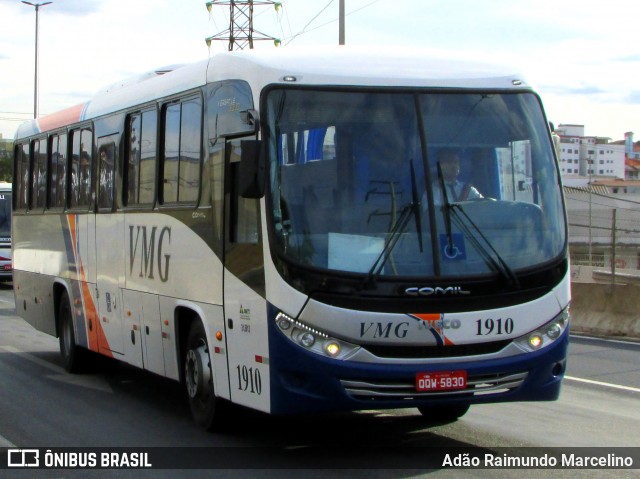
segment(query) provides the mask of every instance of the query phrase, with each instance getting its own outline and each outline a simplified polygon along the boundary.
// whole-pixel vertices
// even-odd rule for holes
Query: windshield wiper
[[[399,217],[389,232],[388,241],[386,241],[383,248],[370,269],[362,284],[365,286],[371,284],[381,273],[382,269],[390,256],[401,235],[405,230],[409,222],[412,212],[416,226],[420,252],[423,253],[423,242],[421,225],[420,206],[420,202],[418,196],[413,160],[410,160],[411,185],[412,189],[412,201],[404,206],[401,210]]]
[[[512,285],[519,289],[520,285],[517,276],[488,239],[482,232],[478,226],[464,210],[462,206],[457,204],[450,204],[449,208],[453,214],[452,216],[455,223],[468,239],[474,248],[478,251],[485,261],[485,263],[501,274],[507,280],[508,284]],[[476,237],[462,220],[456,209],[460,212],[484,242],[493,254],[492,256],[486,248]]]
[[[420,203],[417,189],[415,172],[413,164],[413,158],[410,161],[411,184],[412,192],[412,206],[416,228],[419,245],[419,249],[421,254],[423,251],[423,240],[422,233],[421,218]]]
[[[519,289],[520,285],[518,278],[510,267],[483,233],[477,225],[468,215],[459,203],[452,203],[449,201],[447,189],[445,185],[440,163],[438,160],[437,165],[438,180],[441,191],[445,224],[445,229],[447,237],[447,251],[452,252],[454,247],[453,241],[452,224],[452,218],[456,225],[479,253],[487,265],[495,271],[499,272],[509,283]],[[493,254],[492,256],[488,250],[476,237],[462,220],[456,210],[457,208],[464,217],[486,244]]]
[[[451,215],[452,205],[449,200],[448,195],[447,189],[445,185],[444,178],[442,173],[441,164],[438,160],[437,165],[438,182],[441,190],[441,195],[443,206],[443,212],[445,223],[445,227],[447,238],[447,243],[448,251],[451,252],[453,251],[453,237],[451,223]]]
[[[393,226],[389,233],[388,241],[386,241],[380,253],[373,264],[363,282],[363,286],[370,284],[381,272],[391,253],[405,229],[408,223],[413,209],[413,203],[409,203],[403,207],[397,222]]]

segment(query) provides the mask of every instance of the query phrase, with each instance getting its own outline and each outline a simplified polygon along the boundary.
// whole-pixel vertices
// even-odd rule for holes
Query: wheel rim
[[[212,393],[212,386],[210,364],[207,345],[202,341],[199,346],[188,350],[186,355],[185,368],[186,386],[189,397],[193,400],[199,400],[204,402],[208,400]]]

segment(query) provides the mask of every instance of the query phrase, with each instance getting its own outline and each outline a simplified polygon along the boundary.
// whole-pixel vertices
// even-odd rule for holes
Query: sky
[[[346,0],[346,45],[383,45],[398,49],[419,48],[460,59],[507,65],[522,73],[540,94],[549,120],[556,124],[584,124],[586,135],[622,140],[626,131],[633,131],[640,140],[640,1],[631,0]],[[229,29],[229,17],[229,1],[216,0],[210,14],[203,0],[55,0],[39,9],[39,112],[41,116],[87,101],[104,86],[167,65],[190,63],[227,50],[227,41],[214,41],[209,49],[204,39]],[[20,121],[34,117],[35,9],[16,0],[0,0],[0,133],[4,139],[13,138]],[[281,48],[338,44],[339,0],[282,0],[280,9],[254,1],[254,30],[281,40]],[[276,49],[272,41],[255,42],[255,49]]]

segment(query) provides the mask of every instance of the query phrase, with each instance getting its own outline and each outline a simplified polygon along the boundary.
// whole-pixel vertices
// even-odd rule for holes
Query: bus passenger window
[[[61,208],[65,206],[66,170],[67,144],[67,134],[59,134],[51,137],[49,150],[51,167],[49,172],[50,178],[50,186],[48,206],[51,208]]]
[[[193,203],[197,202],[200,186],[200,173],[202,117],[202,103],[200,98],[189,98],[177,103],[165,106],[163,110],[164,128],[164,146],[162,164],[162,203]]]
[[[149,205],[153,203],[156,165],[156,142],[157,114],[155,110],[132,114],[128,123],[128,132],[127,130],[129,148],[127,152],[125,171],[126,177],[125,196],[125,202],[126,206],[139,205]]]
[[[87,129],[80,129],[72,132],[72,152],[70,170],[71,178],[69,204],[70,208],[88,207],[91,199],[91,170],[93,143],[93,135],[91,130]]]
[[[16,146],[16,160],[14,177],[16,196],[15,201],[16,209],[26,209],[28,205],[29,167],[30,160],[29,155],[29,143]]]
[[[115,143],[108,143],[103,145],[99,149],[99,156],[100,160],[99,165],[99,183],[98,206],[101,209],[111,209],[113,206],[113,199],[114,185]]]
[[[37,152],[34,151],[34,160],[33,169],[34,167],[32,190],[32,207],[37,208],[43,208],[46,206],[47,166],[47,162],[46,141],[38,141],[39,146]]]

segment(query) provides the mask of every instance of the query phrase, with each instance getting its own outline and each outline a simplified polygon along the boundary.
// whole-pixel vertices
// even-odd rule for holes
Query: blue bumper
[[[377,364],[336,360],[313,353],[292,342],[281,333],[270,318],[269,323],[271,398],[271,412],[275,414],[292,414],[325,411],[405,408],[443,404],[462,403],[474,404],[524,401],[552,401],[558,398],[565,369],[569,332],[569,327],[557,341],[539,351],[498,359],[489,359],[482,361],[466,361],[456,358],[451,362],[435,364],[405,364],[401,365]],[[364,398],[349,394],[341,381],[351,381],[414,384],[417,372],[465,370],[469,378],[473,377],[527,373],[526,377],[520,385],[512,389],[479,395],[469,394],[445,396],[402,398]]]

